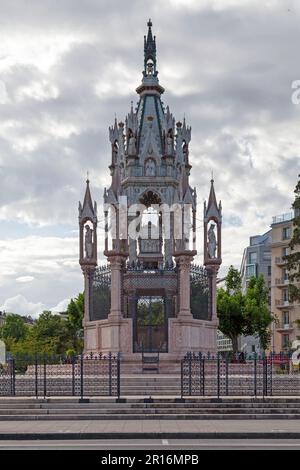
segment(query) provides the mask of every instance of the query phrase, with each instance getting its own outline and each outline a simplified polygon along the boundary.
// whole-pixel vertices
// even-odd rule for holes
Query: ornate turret
[[[221,236],[222,214],[222,210],[221,201],[217,205],[217,202],[214,187],[214,179],[211,179],[211,185],[208,203],[204,202],[204,263],[206,266],[213,265],[219,265],[222,263],[221,246]]]
[[[86,188],[83,205],[79,201],[79,217],[80,239],[80,264],[83,268],[87,266],[97,266],[97,205],[95,201],[93,205],[89,184],[89,178],[86,181]]]
[[[144,70],[143,75],[145,76],[154,75],[152,76],[157,76],[156,65],[156,38],[152,36],[152,23],[150,18],[147,24],[148,28],[147,40],[145,35],[144,37]]]

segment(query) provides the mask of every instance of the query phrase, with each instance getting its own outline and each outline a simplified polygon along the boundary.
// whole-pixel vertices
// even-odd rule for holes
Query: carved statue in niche
[[[173,141],[172,136],[169,132],[166,139],[166,154],[168,155],[172,155],[173,153]]]
[[[208,252],[209,258],[214,259],[216,258],[216,249],[217,245],[215,233],[214,227],[215,229],[215,224],[211,224],[211,225],[208,231]]]
[[[136,153],[136,139],[134,135],[132,133],[129,138],[128,147],[128,155],[135,155]]]
[[[153,159],[148,159],[146,163],[145,172],[146,176],[155,176],[155,163]]]
[[[88,224],[85,227],[86,232],[85,233],[85,255],[87,259],[91,259],[93,255],[93,231]]]
[[[187,160],[188,154],[188,145],[184,140],[183,142],[183,146],[182,148],[184,160]]]

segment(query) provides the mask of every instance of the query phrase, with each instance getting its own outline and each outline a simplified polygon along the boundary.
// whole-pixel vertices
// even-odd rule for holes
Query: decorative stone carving
[[[213,224],[212,223],[208,231],[208,252],[209,258],[214,259],[216,258],[216,248],[217,244],[216,240],[215,231],[214,232],[215,225]]]
[[[173,153],[173,140],[171,136],[169,135],[168,134],[166,141],[167,139],[166,151],[167,155],[172,155]]]
[[[148,176],[155,176],[155,162],[152,158],[147,160],[145,168],[145,175]]]
[[[86,232],[85,233],[85,255],[87,259],[91,259],[93,256],[93,231],[88,224],[85,227]]]
[[[136,140],[134,135],[133,135],[129,138],[128,149],[128,155],[135,155],[136,153]]]

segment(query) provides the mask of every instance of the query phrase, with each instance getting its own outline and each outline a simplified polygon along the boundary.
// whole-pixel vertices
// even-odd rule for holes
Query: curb
[[[113,432],[103,433],[99,432],[73,433],[5,433],[0,433],[0,441],[5,440],[12,440],[16,441],[29,440],[96,440],[149,439],[300,439],[300,432],[278,432],[273,432],[192,432],[188,433],[176,432],[132,432],[127,433]]]

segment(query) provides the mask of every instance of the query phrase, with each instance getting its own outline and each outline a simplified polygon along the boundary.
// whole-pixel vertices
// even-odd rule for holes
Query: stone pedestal
[[[175,253],[175,259],[177,264],[179,268],[179,310],[178,314],[177,319],[181,321],[190,320],[193,318],[191,313],[190,306],[190,266],[196,251],[184,251],[179,253]]]
[[[121,318],[119,320],[108,318],[108,319],[90,322],[85,325],[85,347],[84,352],[87,353],[108,353],[110,352],[115,353],[120,352],[130,354],[132,351],[132,320]]]

